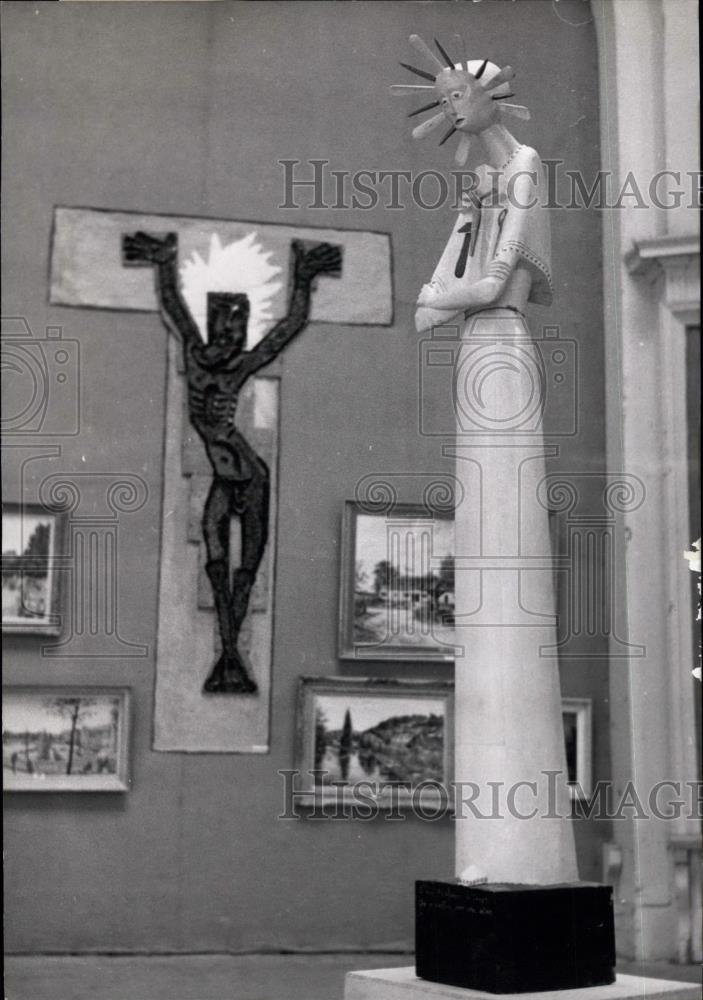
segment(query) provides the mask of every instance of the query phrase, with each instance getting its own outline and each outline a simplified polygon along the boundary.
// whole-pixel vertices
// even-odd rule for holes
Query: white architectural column
[[[618,192],[631,172],[646,200],[644,207],[632,198],[603,214],[608,471],[640,478],[646,498],[638,509],[624,512],[619,548],[615,611],[621,632],[631,643],[645,646],[645,655],[637,660],[610,662],[611,749],[615,800],[632,780],[649,818],[637,821],[630,812],[613,824],[613,835],[623,863],[616,887],[616,936],[620,954],[637,959],[683,959],[678,938],[680,925],[674,875],[673,848],[700,843],[700,824],[691,819],[689,782],[696,779],[689,572],[682,551],[689,547],[685,393],[685,326],[699,322],[697,213],[691,204],[692,177],[685,172],[697,169],[697,5],[690,0],[649,0],[639,3],[595,0],[601,92],[602,163],[612,191]],[[663,819],[651,811],[649,798],[663,780],[678,784],[689,803],[678,817]],[[697,919],[689,907],[689,922]]]

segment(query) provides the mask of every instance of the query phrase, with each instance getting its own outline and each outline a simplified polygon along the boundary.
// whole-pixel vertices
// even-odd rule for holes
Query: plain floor
[[[373,953],[369,954],[298,955],[61,956],[9,956],[5,962],[5,1000],[342,1000],[345,973],[355,969],[383,968],[412,965],[411,955]],[[699,966],[649,965],[630,963],[619,967],[620,972],[688,982],[700,982],[701,971]]]

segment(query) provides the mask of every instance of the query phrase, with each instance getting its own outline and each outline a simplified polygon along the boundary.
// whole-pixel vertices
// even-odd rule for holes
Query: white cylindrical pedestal
[[[548,511],[539,503],[537,487],[545,474],[545,451],[542,423],[546,381],[539,351],[520,313],[497,308],[472,317],[466,324],[455,368],[456,472],[465,496],[456,513],[456,640],[455,779],[457,783],[456,874],[473,865],[488,881],[549,884],[578,879],[569,805],[557,659],[542,650],[556,645],[554,589]]]

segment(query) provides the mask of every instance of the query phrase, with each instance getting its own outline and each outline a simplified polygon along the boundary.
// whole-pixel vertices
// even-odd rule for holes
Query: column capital
[[[637,241],[624,257],[626,268],[632,276],[641,276],[653,284],[663,276],[663,298],[670,311],[679,314],[700,310],[700,239],[698,235],[668,236]]]

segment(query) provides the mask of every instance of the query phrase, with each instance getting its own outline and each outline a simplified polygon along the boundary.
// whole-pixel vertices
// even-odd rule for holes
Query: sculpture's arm
[[[498,235],[492,257],[480,279],[464,286],[454,282],[448,289],[439,281],[435,280],[423,286],[418,299],[418,306],[444,310],[474,310],[493,306],[501,299],[513,274],[522,261],[518,251],[511,246],[522,239],[529,228],[532,209],[538,204],[538,178],[537,171],[542,169],[539,159],[534,152],[534,169],[523,170],[510,177],[508,185],[508,207],[500,213]]]
[[[311,245],[295,239],[292,244],[293,260],[293,282],[287,315],[275,325],[263,339],[242,359],[249,375],[273,361],[289,342],[302,331],[309,319],[313,279],[321,274],[341,276],[342,251],[340,247],[325,243]]]
[[[423,285],[418,298],[418,306],[450,310],[472,310],[489,307],[497,302],[503,294],[519,259],[516,253],[513,261],[497,260],[492,261],[487,270],[486,276],[463,288],[446,289],[437,282]]]
[[[178,236],[174,233],[167,233],[164,237],[142,232],[123,236],[123,263],[127,266],[153,266],[155,270],[155,282],[161,317],[167,328],[182,341],[184,348],[202,345],[201,335],[179,291],[177,267],[178,255]]]

